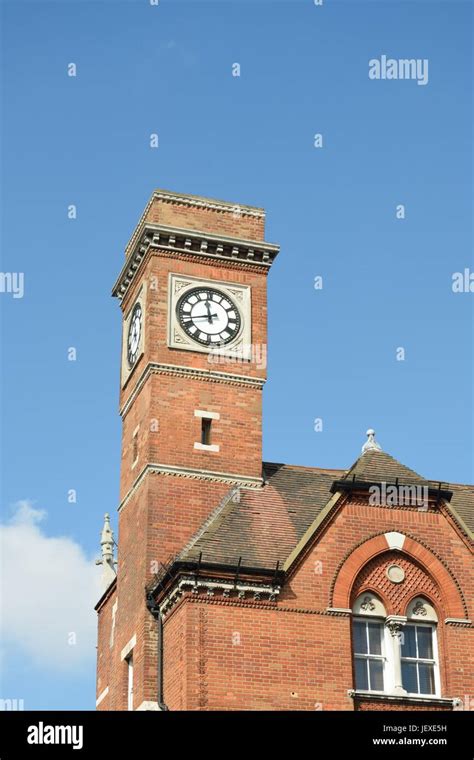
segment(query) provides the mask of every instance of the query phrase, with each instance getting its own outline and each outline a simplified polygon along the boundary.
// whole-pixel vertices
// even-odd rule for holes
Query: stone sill
[[[403,695],[377,692],[361,691],[350,689],[347,694],[355,700],[377,701],[382,702],[396,704],[409,704],[441,706],[451,710],[457,705],[457,700],[452,698],[445,698],[426,695],[422,696],[416,695]]]

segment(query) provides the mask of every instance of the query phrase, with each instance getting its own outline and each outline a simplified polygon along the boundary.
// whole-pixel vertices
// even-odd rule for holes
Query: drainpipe
[[[163,621],[161,613],[153,598],[152,594],[147,594],[147,607],[156,620],[157,630],[157,700],[159,711],[167,711],[168,708],[164,701],[164,642]]]
[[[158,705],[160,710],[168,710],[168,708],[164,702],[164,640],[163,621],[161,613],[158,608],[157,621],[158,645],[158,693],[157,697]]]

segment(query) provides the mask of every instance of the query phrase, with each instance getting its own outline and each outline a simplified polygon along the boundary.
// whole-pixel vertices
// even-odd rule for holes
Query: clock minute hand
[[[207,318],[208,318],[209,323],[212,324],[211,314],[209,300],[206,300],[206,306],[208,314]]]

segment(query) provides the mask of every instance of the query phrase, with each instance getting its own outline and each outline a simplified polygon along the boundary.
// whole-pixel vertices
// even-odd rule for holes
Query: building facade
[[[98,603],[97,709],[104,710],[437,710],[474,708],[474,568],[473,560],[474,487],[428,481],[381,450],[371,430],[360,457],[347,469],[331,470],[262,462],[262,392],[266,377],[267,315],[267,277],[279,247],[265,241],[263,209],[156,190],[150,200],[127,247],[125,262],[112,292],[120,300],[123,317],[120,411],[123,422],[117,564],[108,515],[101,535],[104,592]]]

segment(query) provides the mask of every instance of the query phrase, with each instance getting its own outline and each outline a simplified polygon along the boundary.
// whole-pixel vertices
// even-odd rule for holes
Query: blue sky
[[[367,427],[374,427],[384,449],[427,477],[457,482],[473,482],[473,294],[452,292],[452,273],[472,268],[472,5],[468,2],[323,2],[187,2],[164,0],[152,7],[147,0],[80,2],[2,2],[2,272],[24,272],[24,298],[2,293],[2,529],[7,538],[1,698],[24,698],[26,708],[95,708],[94,567],[103,513],[109,510],[116,526],[120,454],[119,384],[120,310],[109,294],[123,261],[123,249],[153,188],[159,187],[262,206],[267,210],[267,239],[282,246],[269,278],[269,376],[264,395],[264,455],[267,460],[327,467],[348,467],[358,457]],[[381,57],[429,59],[429,81],[373,81],[368,78],[368,60]],[[149,148],[149,134],[159,133],[159,149]],[[67,219],[68,205],[77,205],[77,220]],[[405,204],[406,219],[396,219],[396,205]],[[313,147],[314,133],[323,134],[323,148]],[[323,418],[323,432],[314,432],[314,418]],[[77,77],[66,76],[70,62],[77,64]],[[77,349],[77,361],[67,361],[68,347]],[[323,290],[312,287],[316,275],[323,276]],[[241,77],[232,77],[232,63],[241,65]],[[77,503],[68,503],[68,490],[77,490]],[[398,347],[405,348],[405,362],[395,359]],[[64,643],[72,631],[78,641]]]

